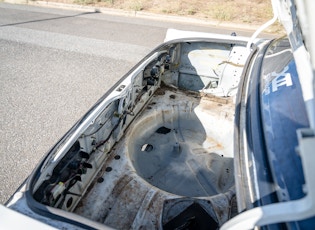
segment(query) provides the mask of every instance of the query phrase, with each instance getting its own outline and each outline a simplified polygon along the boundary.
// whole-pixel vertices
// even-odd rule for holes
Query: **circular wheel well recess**
[[[181,196],[192,197],[202,197],[211,196],[228,191],[234,185],[233,152],[233,121],[209,116],[207,111],[195,109],[187,110],[187,106],[179,106],[161,110],[158,108],[150,110],[146,110],[146,115],[139,118],[132,129],[127,141],[129,157],[138,175],[152,185],[164,191]]]

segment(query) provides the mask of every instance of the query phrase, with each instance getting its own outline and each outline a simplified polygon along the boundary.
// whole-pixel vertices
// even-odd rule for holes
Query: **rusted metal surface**
[[[235,197],[234,186],[233,149],[234,105],[235,88],[239,81],[245,46],[236,44],[201,41],[199,42],[178,42],[166,45],[153,53],[126,76],[122,82],[97,106],[52,158],[36,184],[34,197],[40,203],[74,213],[110,227],[118,229],[167,229],[174,225],[178,227],[197,224],[196,219],[210,218],[197,223],[211,228],[226,222],[231,215],[231,198]],[[190,221],[181,218],[188,214]]]
[[[189,93],[167,87],[158,90],[141,114],[135,120],[119,143],[112,149],[102,169],[89,192],[82,200],[75,213],[118,229],[162,229],[164,223],[173,218],[176,213],[180,213],[191,204],[195,202],[199,203],[214,220],[220,225],[228,219],[234,183],[232,151],[233,139],[233,118],[234,106],[232,101],[218,101],[213,98],[202,97],[199,93]],[[146,143],[152,147],[144,146]]]

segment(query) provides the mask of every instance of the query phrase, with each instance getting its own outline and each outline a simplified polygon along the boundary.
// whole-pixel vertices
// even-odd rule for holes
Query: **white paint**
[[[272,82],[272,92],[277,92],[280,86],[284,86],[288,87],[293,85],[291,75],[290,73],[286,73],[286,72],[289,68],[288,66],[284,68],[283,72],[279,73],[281,74],[276,74],[274,71],[271,75],[276,77]]]

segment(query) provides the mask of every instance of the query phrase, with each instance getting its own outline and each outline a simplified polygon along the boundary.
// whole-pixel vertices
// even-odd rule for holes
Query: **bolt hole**
[[[112,170],[112,168],[110,167],[108,167],[104,170],[107,172],[113,171]]]
[[[101,177],[97,179],[98,184],[99,183],[102,183],[104,180],[105,179]]]

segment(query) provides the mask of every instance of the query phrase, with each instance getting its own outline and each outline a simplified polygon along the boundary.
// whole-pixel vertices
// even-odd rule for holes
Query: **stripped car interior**
[[[219,226],[237,213],[234,184],[233,151],[233,128],[235,100],[238,85],[247,56],[245,41],[218,41],[196,40],[167,43],[159,48],[124,78],[106,98],[98,104],[70,136],[66,142],[55,150],[41,167],[37,180],[33,184],[33,198],[41,204],[71,212],[114,228],[122,229],[143,227],[147,229],[159,228],[170,229],[184,225],[190,225],[196,222],[205,226]],[[191,213],[193,219],[186,218]]]
[[[315,173],[315,158],[313,152],[315,144],[315,98],[314,75],[315,71],[314,26],[315,19],[308,9],[315,9],[315,2],[286,0],[272,0],[274,17],[255,32],[251,38],[244,37],[192,32],[188,33],[170,29],[165,42],[152,51],[109,90],[61,139],[48,153],[15,195],[7,203],[8,207],[56,228],[73,229],[239,229],[312,229],[315,224],[315,181],[312,177]],[[257,39],[258,34],[277,20],[281,21],[287,35],[277,39]]]

